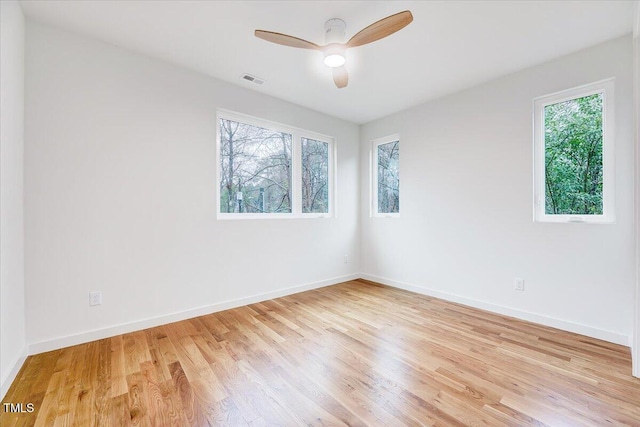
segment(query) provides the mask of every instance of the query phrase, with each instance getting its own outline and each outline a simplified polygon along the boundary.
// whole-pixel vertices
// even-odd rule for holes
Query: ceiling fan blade
[[[339,67],[333,68],[333,76],[334,82],[338,88],[343,88],[347,86],[348,82],[348,74],[346,69],[345,66],[343,66]]]
[[[413,17],[410,11],[407,10],[384,18],[368,26],[353,36],[346,44],[347,47],[356,47],[373,42],[388,36],[402,29],[413,21]]]
[[[261,30],[255,30],[254,34],[257,37],[270,42],[286,46],[297,48],[310,49],[315,50],[319,50],[322,48],[316,44],[299,38],[284,34],[280,33]]]

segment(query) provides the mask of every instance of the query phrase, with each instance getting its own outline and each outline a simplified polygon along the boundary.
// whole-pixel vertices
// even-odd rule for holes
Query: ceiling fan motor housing
[[[345,37],[345,33],[346,25],[344,21],[338,18],[334,18],[326,21],[324,28],[325,28],[325,43],[328,44],[339,43],[343,43]]]

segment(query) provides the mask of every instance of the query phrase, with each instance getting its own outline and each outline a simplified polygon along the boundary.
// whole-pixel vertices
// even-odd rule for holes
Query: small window
[[[307,131],[234,113],[219,111],[218,116],[218,218],[233,218],[324,217],[330,216],[334,210],[332,199],[333,195],[333,139]]]
[[[302,171],[302,213],[329,213],[329,143],[303,137],[301,141]]]
[[[399,135],[389,137],[373,141],[372,146],[372,212],[373,216],[383,216],[387,217],[399,215],[400,211],[399,160]]]
[[[613,80],[608,80],[534,99],[534,142],[535,200],[534,217],[536,221],[555,222],[614,222],[613,149]]]

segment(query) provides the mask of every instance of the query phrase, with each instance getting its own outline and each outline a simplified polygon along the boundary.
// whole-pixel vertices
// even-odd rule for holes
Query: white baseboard
[[[453,294],[393,280],[368,274],[359,275],[364,279],[401,289],[473,307],[512,317],[571,332],[595,338],[605,341],[626,346],[630,346],[630,337],[626,335],[606,330],[595,328],[589,326],[567,321],[507,307],[473,299]]]
[[[23,365],[27,357],[27,347],[25,346],[18,357],[10,364],[11,368],[8,372],[3,372],[3,373],[0,385],[0,396],[2,401]]]
[[[242,298],[213,304],[188,310],[126,323],[66,336],[59,337],[44,341],[29,343],[29,354],[36,354],[106,338],[166,324],[250,304],[276,298],[323,287],[359,278],[359,273],[343,276],[306,284],[286,288]]]
[[[632,375],[640,379],[640,273],[639,271],[636,286],[636,301],[634,322],[634,327],[633,340],[631,344],[632,362]],[[639,10],[640,8],[640,2],[639,4]]]

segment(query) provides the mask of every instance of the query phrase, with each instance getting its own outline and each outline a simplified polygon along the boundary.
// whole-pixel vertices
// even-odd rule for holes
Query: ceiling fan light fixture
[[[324,62],[328,67],[334,68],[339,67],[345,64],[346,60],[344,56],[340,54],[333,54],[325,56]]]
[[[333,68],[340,67],[344,65],[346,61],[345,54],[345,48],[341,45],[333,44],[335,45],[330,45],[326,48],[325,53],[324,64],[328,66]]]

